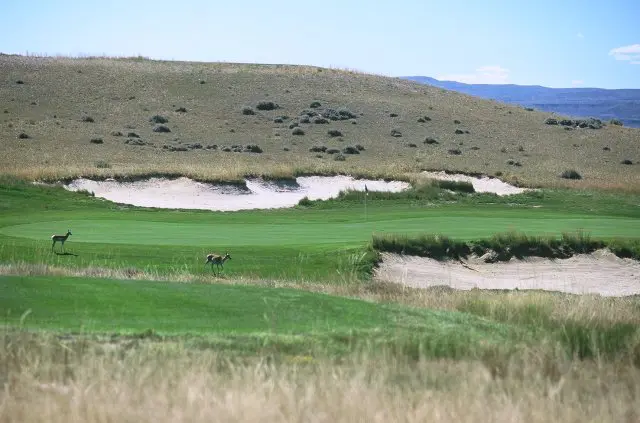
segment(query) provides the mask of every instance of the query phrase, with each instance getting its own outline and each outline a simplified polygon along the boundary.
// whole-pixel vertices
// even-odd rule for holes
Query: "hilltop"
[[[424,76],[410,76],[405,79],[484,98],[531,107],[544,111],[579,117],[595,117],[604,120],[619,119],[626,126],[640,128],[640,89],[567,88],[553,88],[541,86],[530,86],[511,84],[469,84],[452,81],[444,81]]]
[[[372,176],[396,176],[406,172],[443,169],[493,175],[524,185],[557,185],[619,187],[640,187],[640,130],[609,124],[583,125],[547,125],[550,113],[522,108],[406,80],[335,69],[305,66],[155,61],[139,58],[59,58],[0,55],[0,139],[4,147],[0,167],[4,172],[35,179],[51,180],[81,176],[142,176],[150,174],[179,174],[203,180],[232,180],[246,175],[291,176],[296,174],[340,172]],[[576,170],[582,180],[563,179],[559,175],[568,170]]]

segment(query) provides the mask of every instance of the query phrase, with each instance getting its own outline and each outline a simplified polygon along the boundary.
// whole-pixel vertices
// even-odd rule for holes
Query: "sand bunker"
[[[577,255],[570,258],[553,260],[535,257],[524,260],[513,259],[509,262],[495,263],[486,263],[477,257],[468,260],[440,262],[429,258],[383,253],[383,260],[376,274],[378,280],[402,284],[406,286],[421,288],[443,285],[462,290],[477,289],[531,289],[563,292],[577,294],[599,294],[603,296],[623,296],[640,294],[640,262],[630,259],[622,259],[607,250],[601,250],[589,255]]]
[[[476,192],[485,192],[494,193],[500,196],[518,194],[530,190],[525,188],[519,188],[502,181],[496,178],[491,178],[487,176],[481,177],[474,177],[461,174],[448,174],[444,171],[436,172],[431,172],[425,171],[420,174],[433,179],[471,182]]]
[[[305,196],[312,200],[320,199],[325,200],[336,197],[340,191],[350,189],[364,191],[365,183],[369,191],[384,191],[397,192],[409,188],[409,184],[405,182],[376,180],[359,180],[346,176],[334,176],[330,177],[313,176],[309,177],[298,177],[295,183],[270,182],[259,179],[245,180],[247,189],[231,185],[222,185],[197,182],[184,177],[176,179],[152,178],[144,181],[128,182],[119,182],[114,180],[96,181],[85,179],[77,179],[64,187],[70,190],[86,190],[92,192],[98,197],[107,199],[114,202],[144,207],[194,209],[225,211],[283,208],[295,206]]]

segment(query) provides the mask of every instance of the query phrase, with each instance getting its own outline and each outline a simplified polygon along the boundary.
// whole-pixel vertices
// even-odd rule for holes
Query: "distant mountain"
[[[401,78],[483,98],[521,105],[539,110],[577,117],[594,117],[606,120],[616,118],[622,121],[625,126],[640,128],[640,89],[611,89],[589,88],[551,88],[540,86],[529,86],[509,84],[469,84],[452,81],[441,81],[427,76],[409,76]]]

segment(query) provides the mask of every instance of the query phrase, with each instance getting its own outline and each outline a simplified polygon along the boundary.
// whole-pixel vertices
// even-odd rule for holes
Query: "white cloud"
[[[617,60],[630,62],[632,64],[640,64],[640,44],[634,44],[632,45],[624,46],[616,48],[610,50],[609,55],[613,56]]]
[[[476,69],[474,73],[460,74],[450,74],[438,76],[436,79],[454,81],[472,84],[504,84],[508,82],[510,71],[500,66],[494,65],[496,66],[484,66]]]
[[[572,80],[571,83],[572,86],[575,87],[584,85],[584,81],[582,80]]]

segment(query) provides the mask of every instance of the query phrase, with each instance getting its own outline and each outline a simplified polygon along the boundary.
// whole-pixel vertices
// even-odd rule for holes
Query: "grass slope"
[[[388,176],[421,169],[451,169],[492,174],[502,173],[505,179],[526,184],[619,187],[634,189],[640,185],[640,165],[621,165],[622,160],[640,161],[637,145],[640,140],[640,130],[609,125],[602,129],[564,130],[562,126],[543,123],[549,114],[486,100],[394,78],[304,66],[171,62],[130,59],[87,58],[46,58],[0,55],[0,139],[4,146],[0,168],[7,172],[32,178],[56,179],[80,176],[143,175],[152,173],[184,175],[202,179],[236,179],[247,174],[282,175],[337,172]],[[324,123],[300,123],[299,115],[305,110],[322,112],[327,108],[349,110],[355,118]],[[336,155],[308,151],[315,145],[339,150],[359,144],[365,148],[358,154],[344,154],[346,161],[334,161]],[[153,132],[152,116],[163,115],[171,132]],[[559,179],[560,172],[574,168],[585,178],[579,182]],[[239,145],[243,151],[247,145],[258,145],[263,153],[222,151]],[[258,110],[260,101],[271,101],[280,106],[273,110]],[[294,135],[290,126],[298,124],[305,135]],[[243,114],[244,107],[251,107],[254,114]],[[329,136],[329,130],[339,131],[342,136]],[[391,136],[392,129],[401,132],[401,137]],[[321,105],[316,109],[309,107],[317,100]],[[425,143],[426,138],[434,138],[438,143]],[[133,131],[139,138],[127,135]]]
[[[428,353],[451,356],[480,349],[481,345],[494,346],[526,339],[531,335],[528,329],[488,320],[465,313],[419,309],[393,305],[385,305],[298,290],[244,286],[181,284],[151,281],[124,281],[92,278],[0,276],[0,308],[8,311],[4,321],[9,326],[77,333],[120,334],[196,335],[205,339],[223,338],[240,348],[247,348],[247,342],[258,341],[268,335],[282,338],[279,342],[291,342],[290,348],[318,348],[328,339],[327,352],[337,352],[348,344],[373,341],[392,344],[399,340],[428,346]]]

